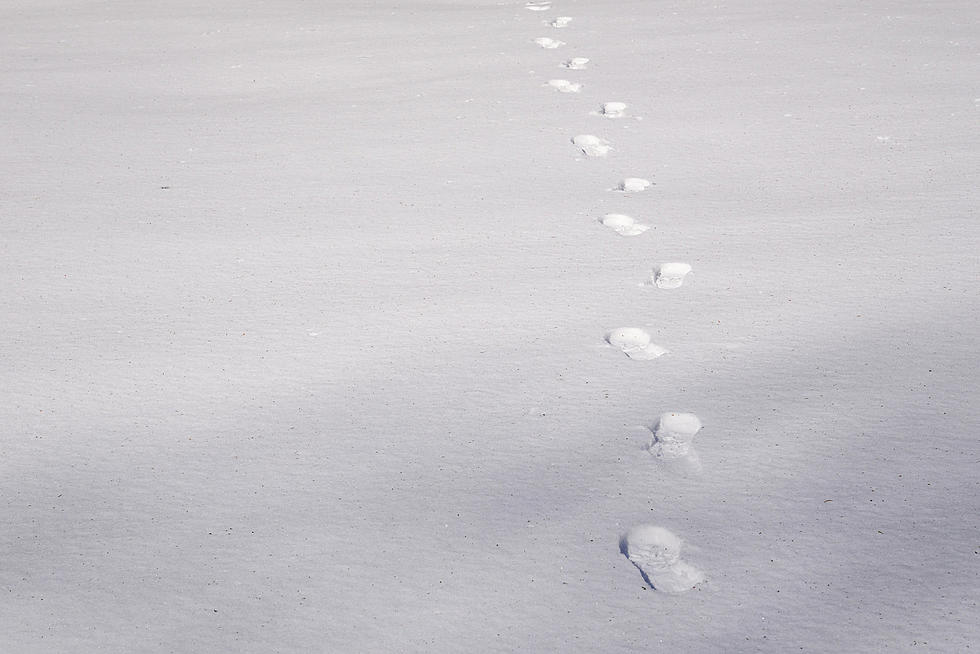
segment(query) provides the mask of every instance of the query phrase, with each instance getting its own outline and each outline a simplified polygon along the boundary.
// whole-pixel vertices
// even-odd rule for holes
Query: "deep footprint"
[[[692,441],[703,426],[700,420],[695,414],[670,412],[662,414],[653,430],[653,437],[648,447],[650,454],[656,458],[659,462],[675,472],[690,473],[699,473],[702,469],[700,457],[696,450],[692,447]]]
[[[559,16],[552,20],[550,23],[551,26],[557,28],[566,28],[573,19],[572,17],[564,16]]]
[[[621,552],[638,568],[645,581],[655,590],[673,594],[686,592],[706,580],[706,576],[702,571],[679,558],[684,543],[680,538],[667,529],[656,525],[644,524],[633,527],[621,538],[620,545]]]
[[[649,333],[642,329],[625,327],[612,330],[606,336],[606,341],[612,346],[619,349],[630,358],[636,360],[651,360],[667,354],[669,350],[652,343]]]
[[[571,140],[573,144],[589,157],[605,157],[613,149],[606,140],[593,135],[578,135]]]
[[[638,223],[630,216],[623,214],[606,214],[599,219],[600,223],[623,236],[636,236],[641,234],[650,229],[649,225]]]

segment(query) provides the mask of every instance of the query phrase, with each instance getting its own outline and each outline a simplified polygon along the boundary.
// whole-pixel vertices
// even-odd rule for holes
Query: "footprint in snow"
[[[643,578],[653,589],[670,594],[682,593],[705,581],[706,577],[702,571],[681,559],[680,555],[684,541],[667,529],[656,525],[642,524],[632,528],[621,538],[620,545],[621,552],[639,569]]]
[[[661,264],[654,272],[652,276],[652,281],[658,288],[665,289],[675,289],[682,286],[685,276],[691,272],[692,268],[688,263],[673,262]]]
[[[550,10],[551,6],[551,2],[528,2],[525,4],[525,8],[532,11],[545,11]]]
[[[548,37],[540,37],[535,39],[534,38],[534,43],[545,49],[554,49],[566,44],[559,40],[552,39]]]
[[[702,467],[700,457],[691,442],[703,426],[700,420],[695,414],[669,412],[661,415],[653,430],[653,436],[647,448],[651,455],[667,468],[675,472],[696,474],[701,472]]]
[[[613,149],[606,140],[593,135],[577,135],[570,141],[585,154],[590,157],[605,157]]]
[[[630,216],[623,214],[610,213],[603,216],[599,219],[600,223],[623,236],[637,236],[647,231],[651,226],[638,223]]]
[[[642,178],[629,177],[622,180],[617,186],[616,190],[629,193],[637,192],[641,192],[647,189],[652,184],[649,180]]]
[[[564,93],[580,93],[583,84],[578,83],[574,83],[564,79],[553,79],[548,81],[546,85]]]
[[[650,360],[658,358],[669,352],[664,348],[652,343],[649,333],[642,329],[626,327],[613,330],[606,335],[606,341],[612,346],[621,350],[630,358],[636,360]]]
[[[597,114],[608,118],[621,118],[625,116],[626,104],[621,102],[605,102],[597,113]]]
[[[559,16],[552,20],[550,23],[551,26],[557,28],[566,28],[573,19],[572,17],[564,16]]]
[[[562,63],[561,65],[566,68],[574,70],[580,70],[585,69],[590,61],[590,59],[583,57],[574,57]]]

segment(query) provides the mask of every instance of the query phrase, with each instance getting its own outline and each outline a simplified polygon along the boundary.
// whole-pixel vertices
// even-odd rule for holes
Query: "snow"
[[[620,118],[625,115],[625,111],[628,105],[621,102],[605,102],[602,106],[600,114],[608,118]]]
[[[619,349],[632,359],[641,360],[648,360],[657,358],[667,353],[667,350],[651,342],[651,335],[643,329],[632,327],[625,327],[612,330],[606,336],[606,341],[612,346]]]
[[[564,67],[573,70],[582,70],[586,68],[590,60],[589,58],[583,57],[573,57],[560,64]]]
[[[647,231],[651,226],[642,223],[638,223],[634,218],[625,214],[612,213],[603,215],[598,221],[603,225],[623,236],[637,236]]]
[[[671,262],[664,263],[657,267],[652,280],[655,285],[659,288],[666,289],[673,289],[681,287],[686,276],[692,269],[691,265],[683,262]]]
[[[0,652],[790,652],[963,652],[979,644],[980,526],[978,337],[979,8],[975,2],[876,0],[857,4],[558,0],[528,12],[523,2],[342,3],[41,0],[0,6],[0,364]],[[666,529],[686,542],[679,560],[705,576],[680,595],[654,590],[619,543],[640,524]],[[706,425],[694,441],[702,471],[683,475],[656,458],[648,425],[671,411],[694,412]],[[630,325],[672,352],[654,361],[634,362],[601,339],[617,325]],[[657,262],[688,262],[697,280],[667,292],[637,288]],[[656,229],[618,239],[595,220],[612,212],[655,221]],[[568,141],[576,133],[610,141],[614,157],[586,157]],[[609,97],[628,104],[643,122],[590,115]],[[634,173],[657,181],[640,194],[606,191]],[[559,94],[545,84],[559,73],[583,91]],[[548,31],[567,42],[559,51],[534,45]],[[575,18],[557,33],[549,23],[557,13]]]
[[[590,157],[602,158],[607,156],[609,152],[613,149],[606,140],[594,135],[586,134],[578,135],[572,138],[572,143],[586,155]]]
[[[579,83],[574,83],[564,79],[552,79],[547,82],[547,85],[563,93],[579,93],[583,86]]]
[[[676,594],[688,591],[705,581],[705,573],[680,558],[683,543],[680,538],[667,529],[655,525],[643,524],[632,528],[622,539],[624,553],[639,570],[651,587],[662,592]]]
[[[626,177],[618,185],[617,190],[624,192],[631,193],[642,192],[648,188],[653,184],[648,180],[643,178],[631,177]]]

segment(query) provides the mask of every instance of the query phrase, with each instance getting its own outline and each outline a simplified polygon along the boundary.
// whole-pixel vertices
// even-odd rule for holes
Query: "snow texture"
[[[680,262],[662,263],[654,272],[652,278],[653,283],[659,288],[664,289],[672,289],[679,288],[683,283],[686,276],[691,272],[692,268],[690,264]]]
[[[586,68],[590,61],[590,59],[585,57],[574,57],[567,60],[561,64],[564,67],[573,70],[582,70]]]
[[[631,528],[621,540],[621,546],[625,555],[640,571],[644,578],[654,589],[665,593],[674,594],[687,592],[706,580],[705,573],[680,558],[683,543],[680,538],[665,528],[648,524],[643,524]]]
[[[617,190],[624,192],[631,193],[641,192],[647,189],[652,184],[648,179],[633,177],[629,177],[622,180],[617,187]]]
[[[625,111],[627,107],[627,104],[620,102],[607,102],[603,104],[599,113],[603,116],[609,118],[621,118],[625,115]]]
[[[657,358],[667,353],[667,350],[651,342],[651,338],[648,332],[639,328],[618,328],[609,332],[606,336],[606,340],[610,345],[623,351],[629,358],[637,360],[649,360]]]
[[[586,155],[589,157],[604,158],[612,149],[608,141],[593,135],[579,135],[572,138],[572,143],[582,151]]]
[[[979,349],[980,3],[970,0],[648,2],[644,0],[267,1],[12,0],[0,10],[0,653],[582,652],[940,654],[976,651],[980,641]],[[637,284],[655,263],[687,261],[698,281],[663,293]],[[594,220],[603,214],[656,220],[656,234],[617,239]],[[624,431],[672,409],[697,412],[706,427],[694,437],[673,423]],[[616,155],[587,159],[568,137],[603,130]],[[608,121],[590,115],[607,98],[647,115]],[[673,352],[647,364],[622,357],[651,353],[650,333]],[[657,182],[656,193],[631,185],[605,190],[634,172]],[[547,80],[559,74],[583,93],[558,96]],[[611,217],[607,227],[639,234],[647,225]],[[599,335],[616,324],[638,326],[605,343]],[[562,35],[561,50],[538,47],[541,34]],[[685,467],[696,447],[702,473]],[[558,32],[554,15],[575,18]]]
[[[563,93],[580,93],[582,86],[580,83],[574,83],[564,79],[552,79],[547,82],[547,85]]]
[[[541,47],[547,49],[556,49],[566,44],[562,41],[558,40],[547,37],[541,37],[534,39],[534,42]]]
[[[600,223],[605,226],[623,236],[637,236],[647,231],[651,226],[639,223],[632,217],[624,214],[612,213],[606,214],[599,219]]]

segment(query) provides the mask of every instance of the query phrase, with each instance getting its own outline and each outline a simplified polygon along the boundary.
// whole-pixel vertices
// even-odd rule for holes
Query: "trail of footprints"
[[[642,577],[652,588],[665,593],[683,593],[705,581],[706,577],[701,570],[681,558],[683,540],[663,526],[640,524],[632,528],[621,537],[620,550],[638,569]],[[681,474],[695,474],[701,471],[701,459],[691,443],[702,427],[700,419],[692,413],[668,412],[662,414],[652,429],[642,428],[648,439],[647,453],[668,471]],[[609,347],[636,361],[649,362],[669,353],[665,347],[652,342],[650,333],[639,327],[620,327],[607,332],[605,340]],[[685,262],[664,262],[653,268],[649,279],[644,285],[666,290],[680,288],[692,268]],[[640,237],[650,229],[649,225],[624,213],[608,213],[598,218],[598,224],[623,237]],[[606,158],[614,149],[608,140],[592,134],[579,134],[570,139],[572,145],[587,158]],[[646,191],[653,183],[642,177],[629,177],[620,181],[612,191],[628,196]],[[610,100],[591,113],[609,119],[620,119],[627,116],[628,104]],[[580,82],[567,79],[551,79],[544,85],[562,93],[580,93],[585,86]],[[585,70],[590,62],[589,58],[577,56],[563,61],[560,66],[572,71]],[[544,49],[557,49],[567,43],[550,37],[538,37],[533,42]],[[553,28],[565,29],[573,22],[573,17],[559,16],[545,23]],[[552,9],[551,0],[525,3],[526,10],[542,12]]]

